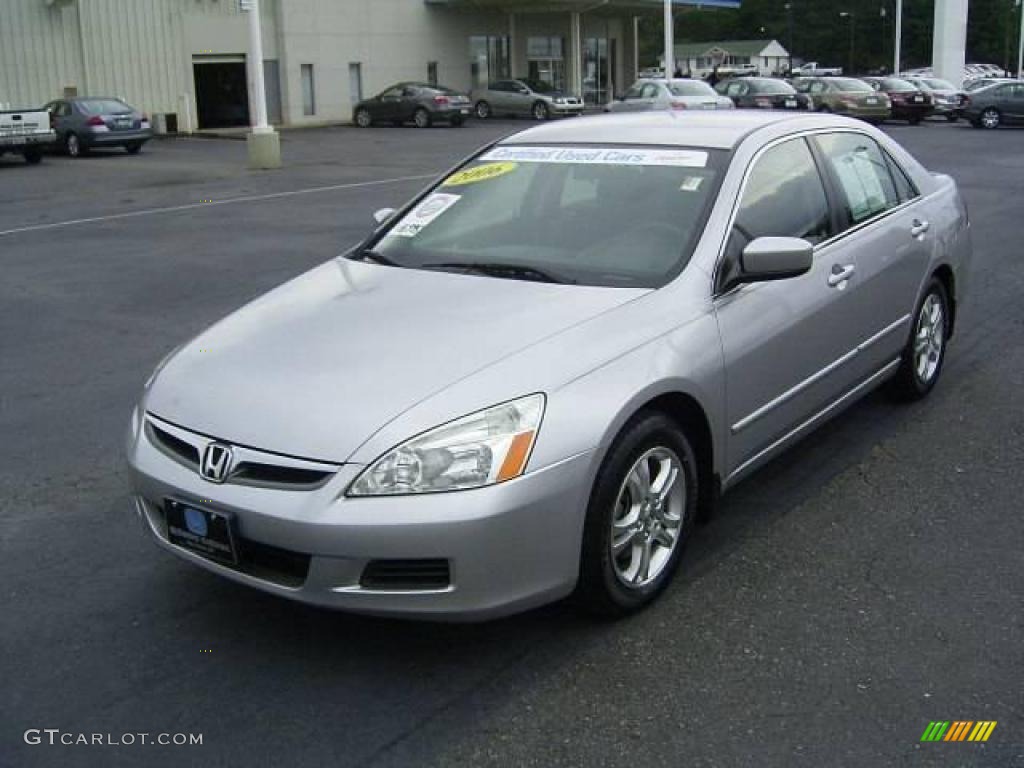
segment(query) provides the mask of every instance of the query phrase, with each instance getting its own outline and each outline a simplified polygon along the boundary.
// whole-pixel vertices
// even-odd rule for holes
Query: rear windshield
[[[703,229],[710,203],[714,198],[727,154],[718,150],[633,147],[590,147],[501,145],[484,152],[431,190],[420,202],[370,242],[367,253],[353,253],[353,258],[372,258],[401,267],[484,274],[493,277],[546,280],[599,286],[660,287],[684,268]]]
[[[883,90],[890,92],[911,92],[916,91],[919,89],[910,82],[899,78],[886,78],[881,81]]]
[[[132,108],[119,100],[113,99],[87,99],[76,102],[85,114],[92,115],[102,115],[132,112]]]
[[[941,91],[946,90],[957,90],[955,86],[948,81],[942,80],[940,79],[928,78],[921,81],[928,87],[932,89]]]
[[[781,80],[763,79],[749,79],[751,90],[753,93],[765,95],[783,94],[788,95],[794,94],[796,91],[791,85]]]
[[[863,81],[851,78],[833,78],[828,81],[832,87],[832,90],[840,92],[874,92],[870,85]]]
[[[672,95],[683,97],[688,96],[716,96],[714,91],[708,84],[698,81],[675,80],[668,83],[667,86]]]

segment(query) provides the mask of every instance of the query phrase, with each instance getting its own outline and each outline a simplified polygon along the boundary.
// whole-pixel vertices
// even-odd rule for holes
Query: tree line
[[[706,8],[680,9],[676,12],[675,37],[677,43],[746,39],[777,39],[796,58],[844,68],[862,72],[892,66],[895,22],[895,0],[744,0],[739,10]],[[1016,68],[1021,7],[1016,4],[1021,0],[970,0],[967,48],[967,62],[994,63],[1011,70]],[[931,65],[934,0],[903,0],[902,69]],[[650,14],[641,19],[641,60],[644,65],[655,65],[664,45],[661,15]]]

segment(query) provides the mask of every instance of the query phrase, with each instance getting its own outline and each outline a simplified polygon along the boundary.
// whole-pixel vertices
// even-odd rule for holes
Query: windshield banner
[[[693,150],[663,150],[621,147],[617,148],[584,148],[529,146],[500,146],[489,151],[479,159],[483,161],[494,162],[506,161],[519,162],[640,166],[662,166],[696,168],[705,168],[708,161],[708,152]]]

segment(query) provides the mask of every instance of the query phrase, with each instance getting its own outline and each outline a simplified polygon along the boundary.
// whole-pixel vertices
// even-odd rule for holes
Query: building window
[[[427,66],[427,77],[429,85],[438,86],[438,63],[435,61],[430,61]]]
[[[469,38],[470,52],[471,80],[474,87],[486,87],[489,83],[498,80],[510,78],[510,51],[509,38],[504,36],[472,36]]]
[[[306,116],[316,115],[315,90],[313,64],[301,64],[301,78],[303,109],[303,114]]]

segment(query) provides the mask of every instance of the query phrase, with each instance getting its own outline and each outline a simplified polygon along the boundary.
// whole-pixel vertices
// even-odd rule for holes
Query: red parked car
[[[913,125],[917,125],[934,111],[934,103],[932,97],[912,83],[901,78],[891,77],[867,77],[861,78],[879,92],[885,93],[890,97],[893,119],[906,120]]]

